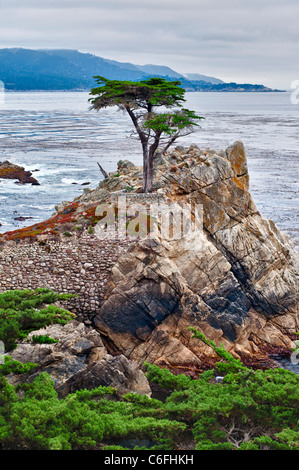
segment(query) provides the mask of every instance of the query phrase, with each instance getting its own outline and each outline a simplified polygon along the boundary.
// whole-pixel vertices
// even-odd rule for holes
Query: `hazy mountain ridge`
[[[186,73],[188,74],[184,74],[184,77],[190,81],[194,82],[195,81],[203,81],[208,82],[212,84],[221,84],[225,83],[221,80],[217,78],[203,75],[202,74],[194,73]]]
[[[228,84],[221,81],[220,79],[199,74],[189,74],[183,75],[166,66],[148,64],[144,65],[137,65],[130,63],[124,63],[99,57],[88,53],[82,53],[76,50],[34,50],[18,48],[0,49],[0,79],[4,84],[7,91],[59,90],[66,91],[89,90],[96,85],[94,75],[101,75],[109,79],[128,80],[139,81],[154,76],[158,76],[173,80],[180,80],[183,87],[188,91],[274,91],[262,85],[239,84],[233,83]]]

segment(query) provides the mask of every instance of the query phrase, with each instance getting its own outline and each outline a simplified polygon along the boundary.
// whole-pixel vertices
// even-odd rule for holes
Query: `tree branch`
[[[99,163],[100,162],[97,162],[98,166],[99,166],[100,170],[104,177],[104,179],[107,179],[109,177],[107,173],[102,167]]]
[[[138,120],[133,112],[129,106],[125,106],[125,108],[127,111],[131,119],[138,134],[140,139],[143,144],[147,142],[147,141],[146,137],[144,133],[141,129],[138,123]]]

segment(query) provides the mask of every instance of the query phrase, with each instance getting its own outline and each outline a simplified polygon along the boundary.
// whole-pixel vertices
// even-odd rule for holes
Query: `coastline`
[[[87,190],[73,201],[60,204],[51,218],[43,223],[2,236],[0,242],[0,288],[9,318],[12,302],[17,309],[19,319],[33,320],[32,329],[16,341],[16,347],[7,354],[4,369],[10,372],[3,380],[12,397],[6,424],[11,427],[30,413],[30,436],[23,430],[4,436],[1,443],[2,448],[100,450],[107,461],[106,453],[143,450],[143,454],[189,452],[193,458],[197,450],[223,448],[235,450],[235,439],[229,440],[236,418],[242,423],[249,413],[250,423],[241,428],[246,447],[265,437],[264,428],[258,429],[249,443],[247,436],[253,421],[258,424],[267,418],[267,432],[272,438],[273,447],[287,446],[277,433],[277,409],[281,409],[281,430],[285,430],[286,409],[291,427],[295,423],[299,370],[287,366],[299,328],[296,283],[299,277],[298,265],[287,238],[271,221],[261,216],[249,192],[249,178],[244,145],[239,141],[222,151],[200,148],[196,145],[177,147],[156,159],[153,194],[142,194],[142,168],[126,160],[119,161],[117,171],[112,172],[93,190]],[[196,432],[203,410],[208,419],[206,433],[210,432],[210,415],[216,428],[223,425],[223,413],[226,409],[227,432],[208,441]],[[183,215],[183,234],[172,237],[182,225],[182,218],[171,217],[172,223],[164,225],[171,213]],[[38,329],[37,319],[47,311],[50,319]],[[61,442],[57,440],[57,425],[68,431]],[[106,426],[106,433],[95,434],[94,423]],[[38,419],[31,419],[32,410],[37,410]],[[196,210],[197,204],[203,208],[203,213]],[[78,427],[78,419],[87,425]],[[69,322],[62,321],[67,314]]]
[[[0,203],[2,232],[24,227],[21,222],[15,223],[13,212],[17,208],[21,217],[33,217],[33,222],[38,222],[50,216],[55,205],[64,200],[73,199],[82,192],[80,183],[89,182],[91,188],[96,187],[101,178],[96,161],[100,162],[107,171],[114,171],[118,160],[126,158],[141,165],[139,144],[127,138],[129,124],[125,116],[110,110],[100,116],[88,110],[88,93],[68,93],[10,94],[0,115],[0,143],[1,159],[10,161],[31,171],[39,169],[34,175],[42,185],[38,189],[22,188],[22,194],[13,183],[3,182],[0,186]],[[290,94],[244,94],[187,93],[187,105],[207,116],[198,133],[189,139],[183,139],[182,145],[190,145],[193,139],[203,146],[221,150],[240,138],[246,145],[250,175],[251,191],[261,211],[284,231],[295,227],[296,195],[298,191],[294,178],[298,163],[298,138],[294,132],[298,121],[297,113],[298,107],[290,105]]]
[[[155,194],[150,199],[139,193],[143,170],[131,163],[119,162],[118,171],[110,173],[108,180],[103,180],[95,190],[88,189],[72,202],[65,202],[57,207],[51,218],[41,223],[1,235],[1,290],[14,289],[33,289],[44,287],[67,293],[79,294],[78,299],[70,304],[80,319],[99,328],[118,348],[122,349],[124,332],[117,334],[111,330],[111,326],[104,325],[111,308],[118,311],[120,332],[126,323],[121,314],[121,298],[114,300],[111,288],[123,280],[121,272],[126,263],[137,268],[140,262],[139,257],[131,259],[135,250],[148,250],[141,239],[136,246],[136,240],[98,239],[94,232],[99,220],[96,212],[99,204],[113,203],[119,195],[127,196],[128,201],[152,201],[154,196],[160,198],[166,193],[173,202],[193,194],[201,197],[205,207],[204,216],[204,231],[214,240],[212,245],[206,240],[206,247],[201,255],[202,248],[198,247],[197,256],[212,256],[204,262],[208,272],[216,263],[219,279],[219,288],[213,283],[209,288],[203,283],[204,297],[198,297],[198,306],[205,310],[202,300],[211,304],[213,323],[220,313],[230,316],[230,308],[236,309],[236,315],[229,320],[223,317],[224,324],[212,333],[217,337],[221,328],[227,331],[221,339],[231,348],[234,344],[244,360],[254,360],[270,364],[270,356],[274,354],[290,354],[290,344],[278,330],[274,332],[271,320],[268,325],[258,311],[249,315],[249,298],[253,308],[264,305],[266,317],[276,311],[293,310],[294,306],[285,304],[284,289],[292,291],[292,285],[285,284],[285,279],[294,277],[294,269],[289,252],[291,248],[287,239],[271,221],[267,221],[261,217],[248,191],[248,179],[246,159],[241,142],[221,153],[208,149],[199,150],[195,145],[188,148],[181,147],[171,151],[164,162],[157,163],[156,172]],[[186,276],[186,287],[179,287],[182,280],[163,288],[170,296],[163,308],[157,305],[157,311],[175,303],[186,289],[190,289],[194,281]],[[183,269],[179,256],[193,256],[192,244],[186,238],[186,245],[174,248],[179,263],[175,269]],[[182,352],[176,355],[181,367],[185,367],[183,357],[187,357],[193,368],[197,363],[196,355],[183,348]],[[224,249],[227,227],[231,218],[231,234],[240,229],[237,245],[233,243]],[[253,327],[255,342],[248,342],[249,331],[242,340],[237,322],[249,322],[251,327],[246,326],[245,331]],[[281,266],[275,268],[278,285],[267,279],[277,256]],[[255,246],[256,254],[243,259],[243,245]],[[276,293],[281,299],[276,305],[264,296],[273,297],[272,289],[282,289]],[[231,308],[220,307],[227,295],[235,299]],[[265,287],[259,286],[260,273],[254,278],[261,268],[259,262],[265,271]],[[252,287],[246,287],[248,298],[244,297],[244,271],[249,283],[253,282]],[[261,334],[254,326],[256,322],[264,324],[262,339],[257,339]],[[267,346],[262,344],[270,327],[272,338]],[[167,286],[173,274],[168,278],[161,278],[157,284]],[[132,309],[132,325],[138,316],[133,304],[128,310]],[[227,161],[227,155],[236,155],[236,163]],[[222,284],[233,291],[220,294]],[[171,319],[171,315],[164,313],[160,319]],[[195,274],[200,265],[189,269]],[[220,297],[216,302],[214,298],[216,291]],[[138,297],[149,294],[141,291]],[[214,277],[211,273],[206,273],[209,279]],[[292,323],[292,313],[287,322]],[[165,251],[165,263],[169,262]],[[161,293],[154,294],[158,300]],[[120,272],[113,281],[113,275]],[[194,176],[189,180],[189,172]],[[251,223],[247,229],[247,219]],[[244,176],[236,177],[237,172]],[[221,168],[221,177],[217,176]],[[266,256],[267,262],[261,261]],[[111,319],[116,314],[111,312]],[[208,327],[204,322],[202,328]],[[205,190],[205,179],[208,184]],[[274,245],[277,251],[272,252]]]

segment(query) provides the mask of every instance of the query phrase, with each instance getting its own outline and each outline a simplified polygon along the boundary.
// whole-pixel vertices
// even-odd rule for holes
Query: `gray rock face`
[[[121,396],[126,393],[137,393],[150,395],[151,393],[147,380],[144,374],[139,368],[137,364],[127,359],[124,355],[112,356],[108,354],[101,360],[90,364],[85,371],[81,371],[73,377],[70,386],[66,388],[68,393],[80,389],[92,389],[101,385],[116,388],[118,395]]]
[[[13,360],[17,360],[24,363],[31,362],[38,364],[38,368],[30,374],[21,376],[11,375],[8,380],[15,385],[26,380],[30,382],[43,371],[50,374],[54,382],[54,386],[60,397],[64,397],[68,394],[83,388],[92,389],[101,385],[115,387],[120,395],[131,392],[150,395],[151,391],[145,376],[137,365],[122,355],[114,357],[108,354],[99,334],[95,330],[75,320],[64,326],[54,325],[30,333],[26,341],[19,344],[15,350],[9,353]],[[34,344],[30,342],[33,335],[46,335],[46,334],[60,342],[52,344]]]
[[[264,360],[270,352],[279,351],[290,352],[293,345],[292,334],[299,330],[298,305],[298,254],[294,252],[287,236],[278,230],[274,223],[261,216],[249,192],[249,178],[244,147],[241,142],[237,142],[225,151],[213,152],[208,149],[204,151],[194,146],[189,149],[178,149],[162,158],[167,162],[155,167],[155,187],[161,188],[172,203],[200,204],[203,208],[203,230],[200,236],[190,234],[178,240],[170,240],[157,231],[154,239],[144,238],[128,253],[122,255],[114,267],[104,303],[95,320],[95,327],[108,337],[125,356],[141,364],[145,360],[149,362],[165,363],[174,367],[202,366],[212,350],[191,338],[188,326],[196,327],[217,344],[221,343],[234,354],[249,361]],[[130,173],[122,176],[130,185]]]

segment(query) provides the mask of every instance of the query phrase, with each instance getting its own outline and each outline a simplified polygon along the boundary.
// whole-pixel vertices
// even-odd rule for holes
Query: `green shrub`
[[[10,351],[14,349],[17,341],[26,337],[28,333],[54,323],[65,324],[69,321],[75,318],[75,315],[52,304],[58,301],[68,300],[74,296],[67,294],[58,294],[48,289],[38,289],[34,291],[26,290],[21,291],[17,290],[10,291],[0,294],[0,339],[5,345],[6,352]]]
[[[18,374],[29,373],[32,369],[36,368],[37,364],[36,364],[29,362],[25,364],[18,361],[16,361],[12,360],[10,356],[5,356],[4,359],[4,363],[0,365],[0,375],[7,375],[11,373]]]
[[[45,373],[39,374],[32,383],[27,383],[16,388],[9,384],[4,376],[10,369],[22,370],[19,366],[7,363],[5,369],[0,370],[0,445],[4,449],[46,449],[55,450],[88,449],[108,449],[113,450],[128,449],[130,440],[142,441],[142,446],[134,449],[184,449],[184,444],[200,450],[262,450],[266,449],[283,450],[299,450],[299,400],[298,377],[294,373],[282,369],[254,370],[246,367],[221,347],[217,347],[196,330],[192,329],[194,336],[208,344],[216,351],[220,359],[215,369],[202,373],[197,380],[181,375],[176,375],[155,365],[145,364],[148,379],[169,391],[168,397],[163,401],[132,393],[125,394],[120,400],[115,390],[109,387],[101,387],[91,390],[81,390],[59,399],[50,376]],[[214,379],[221,371],[224,380],[220,383]]]
[[[49,335],[33,335],[32,337],[32,341],[33,343],[44,344],[51,344],[56,343],[59,341],[53,338],[49,337]]]

